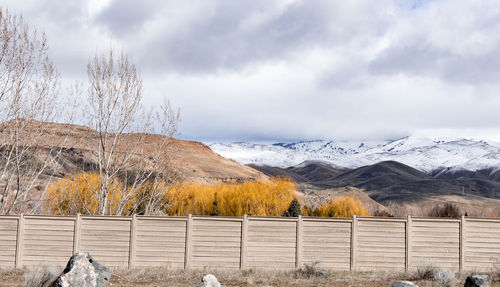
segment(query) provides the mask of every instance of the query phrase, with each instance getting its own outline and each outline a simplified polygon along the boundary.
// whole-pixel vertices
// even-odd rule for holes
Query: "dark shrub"
[[[212,202],[213,206],[213,212],[209,215],[214,216],[218,216],[219,214],[219,202],[217,196],[217,192],[215,192],[214,195],[214,201]]]
[[[302,215],[301,210],[300,204],[297,199],[293,199],[287,211],[282,214],[282,216],[287,217],[297,217],[300,215]]]
[[[435,217],[458,218],[462,216],[462,214],[460,210],[455,204],[447,202],[448,203],[436,205],[431,211],[429,215],[429,216],[434,217]]]
[[[374,214],[374,216],[381,217],[393,217],[395,216],[390,213],[384,210],[377,210]]]

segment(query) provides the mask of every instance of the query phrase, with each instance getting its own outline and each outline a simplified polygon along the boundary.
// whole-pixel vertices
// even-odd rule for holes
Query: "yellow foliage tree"
[[[51,184],[48,189],[48,198],[46,204],[49,213],[55,215],[70,215],[79,213],[86,214],[97,214],[98,210],[98,204],[97,195],[100,184],[100,178],[98,174],[94,173],[81,173],[72,177],[61,179]],[[115,214],[122,203],[122,194],[123,186],[116,180],[108,183],[108,188],[110,191],[110,195],[108,203],[108,208],[109,214]],[[133,203],[130,201],[123,210],[123,215],[128,214]]]
[[[166,215],[168,212],[168,204],[166,196],[166,192],[169,186],[163,182],[159,181],[147,181],[136,188],[134,193],[132,195],[131,202],[133,206],[133,212],[142,215]]]
[[[185,215],[189,214],[204,215],[237,216],[241,216],[245,214],[259,216],[280,216],[288,207],[291,201],[296,197],[295,192],[295,184],[290,180],[283,178],[272,178],[268,180],[258,181],[246,181],[242,183],[233,182],[229,183],[202,184],[197,182],[183,183],[176,184],[166,192],[166,201],[168,202],[170,215]]]
[[[322,205],[314,211],[316,215],[322,217],[352,217],[353,215],[364,216],[370,216],[370,214],[361,201],[353,196],[346,196],[333,199],[330,201]]]
[[[170,186],[162,183],[151,183],[147,182],[138,187],[123,210],[122,216],[134,212],[142,214],[165,214],[183,216],[188,214],[201,215],[239,216],[246,214],[257,216],[280,216],[288,207],[290,203],[296,196],[296,186],[291,180],[283,178],[272,178],[268,180],[205,184],[197,182],[180,182]],[[81,173],[70,178],[57,180],[49,187],[48,192],[47,208],[50,214],[59,215],[67,215],[79,213],[86,214],[98,214],[97,194],[99,189],[99,175],[92,173]],[[123,186],[116,180],[111,182],[108,188],[111,194],[107,209],[110,214],[115,214],[122,202],[122,194]]]

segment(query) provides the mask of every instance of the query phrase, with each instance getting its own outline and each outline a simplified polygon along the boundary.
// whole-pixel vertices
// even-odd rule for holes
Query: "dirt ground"
[[[339,272],[329,273],[325,275],[296,273],[291,271],[264,271],[246,270],[242,271],[218,270],[171,270],[163,268],[149,268],[128,270],[120,269],[114,270],[109,285],[114,287],[165,286],[189,286],[193,287],[198,285],[203,276],[210,273],[215,275],[223,286],[255,287],[262,286],[285,287],[345,287],[350,286],[385,287],[396,281],[403,280],[410,280],[421,287],[447,286],[436,281],[430,280],[415,280],[415,274],[404,273],[374,272]],[[41,269],[33,270],[0,270],[0,287],[25,286],[25,278],[38,274]],[[467,274],[459,274],[457,282],[448,286],[463,286]],[[500,282],[495,282],[491,285],[500,287]],[[40,287],[31,285],[27,287]]]

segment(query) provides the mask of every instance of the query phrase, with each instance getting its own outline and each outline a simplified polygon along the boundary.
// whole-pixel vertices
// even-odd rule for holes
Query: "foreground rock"
[[[409,281],[399,281],[397,282],[396,282],[388,286],[389,287],[418,287],[420,286],[416,285],[413,283]]]
[[[474,275],[468,276],[464,285],[464,287],[490,287],[491,285],[491,281],[488,275],[482,274],[480,275]]]
[[[53,286],[56,287],[107,287],[111,273],[109,269],[102,265],[92,258],[89,253],[85,252],[74,254],[70,259],[62,274],[57,278]]]
[[[221,284],[220,284],[215,276],[211,274],[206,274],[202,279],[200,283],[197,287],[221,287]]]

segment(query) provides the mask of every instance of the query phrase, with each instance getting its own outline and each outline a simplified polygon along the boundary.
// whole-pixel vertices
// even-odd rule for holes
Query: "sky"
[[[47,35],[50,54],[65,83],[78,79],[86,82],[86,64],[93,55],[112,46],[123,50],[140,70],[144,83],[144,103],[150,106],[158,105],[164,95],[181,111],[180,138],[209,142],[224,141],[264,141],[268,142],[323,139],[358,140],[391,139],[409,135],[436,137],[459,137],[500,140],[500,2],[487,0],[424,0],[420,1],[388,0],[343,1],[317,0],[214,0],[170,1],[136,0],[44,1],[0,0],[1,6],[22,14],[26,21]]]

